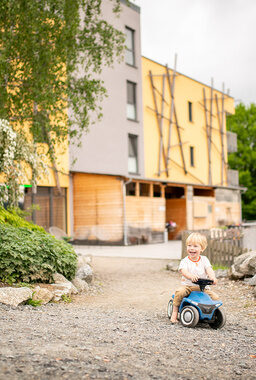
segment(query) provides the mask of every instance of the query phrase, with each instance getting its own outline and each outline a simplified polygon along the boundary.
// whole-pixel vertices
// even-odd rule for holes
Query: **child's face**
[[[197,261],[199,258],[202,251],[202,248],[200,244],[196,243],[192,242],[194,243],[189,243],[187,246],[187,253],[190,259],[194,261]]]

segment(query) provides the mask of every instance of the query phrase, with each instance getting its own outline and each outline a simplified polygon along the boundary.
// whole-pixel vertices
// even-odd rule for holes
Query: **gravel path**
[[[192,329],[185,328],[180,325],[172,326],[166,316],[166,308],[169,297],[180,281],[179,275],[165,270],[166,260],[129,259],[93,257],[93,266],[96,276],[89,294],[75,296],[72,303],[49,304],[43,307],[20,306],[16,309],[1,305],[0,310],[1,319],[0,332],[0,379],[10,380],[25,379],[37,380],[60,379],[230,379],[256,379],[256,332],[255,316],[256,306],[249,287],[239,282],[220,281],[216,289],[224,302],[227,315],[227,325],[221,330],[212,330],[205,324]]]

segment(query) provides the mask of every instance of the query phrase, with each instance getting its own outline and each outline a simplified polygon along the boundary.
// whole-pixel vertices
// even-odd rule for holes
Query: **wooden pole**
[[[158,172],[158,176],[160,176],[161,172],[161,152],[163,155],[166,175],[168,176],[168,169],[167,160],[164,148],[163,141],[163,137],[160,119],[160,115],[159,115],[156,97],[154,84],[153,82],[153,78],[151,70],[150,69],[149,74],[153,97],[157,122],[158,127],[159,131],[160,139],[160,143],[162,147],[162,152],[160,149],[159,151],[159,155]]]
[[[213,102],[213,78],[211,78],[211,84],[210,101],[210,117],[209,134],[209,148],[210,152],[209,154],[210,164],[210,168],[212,165],[211,161],[212,153],[212,126]],[[211,171],[211,180],[210,184],[212,184],[212,168]]]
[[[170,74],[168,68],[168,66],[166,66],[166,72],[168,85],[170,96],[172,100],[173,109],[173,113],[176,123],[172,123],[174,122],[171,120],[170,127],[171,129],[171,125],[174,124],[176,125],[179,142],[181,155],[183,166],[184,173],[187,174],[187,172],[185,160],[182,143],[180,131],[180,127],[178,123],[178,120],[176,111],[174,95],[172,91],[172,86],[170,78]],[[167,160],[170,160],[170,153],[169,156],[168,155]],[[169,137],[170,135],[170,130],[169,132]]]
[[[223,81],[222,88],[222,94],[221,111],[221,117],[222,131],[224,135],[225,119],[225,112],[224,108],[225,96],[224,94],[225,90],[225,84]],[[223,161],[224,171],[226,178],[226,182],[227,180],[227,165],[224,165],[225,161],[224,148],[224,143],[223,146]]]
[[[224,147],[224,133],[223,129],[222,120],[220,117],[219,105],[218,98],[217,94],[215,94],[215,99],[217,110],[217,114],[219,127],[221,140],[221,185],[223,185],[224,181],[224,167],[226,163],[225,164]]]
[[[163,140],[163,122],[164,108],[164,104],[165,86],[165,75],[163,75],[162,78],[162,91],[161,100],[162,98],[161,106],[160,123],[160,128],[162,136],[161,140],[160,138],[159,151],[159,162],[160,164],[161,157],[161,153],[164,149]],[[168,159],[167,157],[166,164],[166,172],[168,169]],[[167,171],[167,175],[168,177],[168,173]],[[160,170],[160,167],[159,168]]]
[[[211,165],[211,158],[210,141],[209,129],[208,116],[208,111],[206,101],[205,88],[203,88],[203,92],[204,106],[205,114],[206,130],[207,138],[208,156],[208,184],[211,185],[212,185]]]
[[[174,67],[172,79],[170,95],[171,99],[171,105],[170,112],[169,125],[168,138],[167,157],[167,163],[169,164],[170,155],[171,139],[171,134],[173,121],[174,103],[174,94],[175,82],[176,74],[177,58],[177,54],[175,54]],[[170,79],[169,68],[168,70],[168,65],[166,65],[166,70],[168,73]],[[169,79],[168,79],[169,81],[171,80]]]

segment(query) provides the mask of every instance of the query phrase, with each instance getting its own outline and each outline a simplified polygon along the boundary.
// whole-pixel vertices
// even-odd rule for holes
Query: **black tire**
[[[168,302],[167,311],[167,315],[169,319],[171,319],[173,308],[173,299],[172,299]]]
[[[225,325],[226,321],[226,315],[224,310],[217,308],[215,312],[213,318],[213,322],[209,323],[210,327],[213,329],[219,329],[223,327]]]
[[[192,328],[196,326],[199,320],[199,313],[197,309],[193,306],[185,306],[181,311],[180,316],[180,320],[183,326]]]

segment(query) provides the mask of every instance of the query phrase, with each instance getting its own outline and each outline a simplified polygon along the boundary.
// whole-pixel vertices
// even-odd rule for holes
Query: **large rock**
[[[215,274],[216,278],[224,278],[228,277],[228,270],[224,269],[217,269],[216,271],[215,269]]]
[[[56,284],[70,284],[72,290],[71,294],[77,294],[78,292],[77,288],[71,283],[73,282],[71,282],[64,277],[63,275],[56,272],[53,276],[54,282]]]
[[[178,270],[180,261],[174,260],[170,262],[166,265],[166,269],[170,271],[177,272]]]
[[[7,304],[5,305],[15,306],[15,307],[24,302],[32,298],[32,293],[33,293],[31,289],[27,287],[15,288],[9,287],[5,287],[7,288],[0,288],[0,303]]]
[[[256,274],[256,251],[251,251],[241,255],[234,259],[234,263],[231,268],[230,274],[231,278],[236,279],[243,279],[244,277],[253,276]]]
[[[79,292],[83,292],[88,291],[89,287],[88,283],[85,281],[77,277],[75,277],[72,281],[72,283],[76,288],[78,291]]]
[[[46,304],[52,300],[54,296],[53,292],[52,292],[45,288],[41,288],[40,286],[37,286],[33,291],[32,299],[36,301],[41,301],[41,304]]]
[[[92,260],[92,256],[90,255],[84,255],[78,254],[77,268],[79,269],[80,268],[86,265],[87,264],[91,264]]]
[[[256,273],[252,278],[248,279],[247,284],[251,286],[256,286]]]
[[[71,296],[72,292],[72,288],[73,284],[71,283],[60,283],[58,284],[52,284],[51,283],[50,288],[53,293],[53,301],[55,301],[56,302],[61,300],[63,296]]]
[[[91,283],[93,278],[93,271],[89,264],[87,264],[78,269],[77,274],[76,272],[76,277],[77,277],[87,282],[87,283]]]

